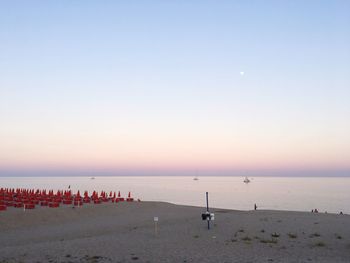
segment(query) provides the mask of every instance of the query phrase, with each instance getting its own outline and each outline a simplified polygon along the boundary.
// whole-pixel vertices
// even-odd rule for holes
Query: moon
[[[240,74],[242,76],[246,73],[243,71],[241,71]]]

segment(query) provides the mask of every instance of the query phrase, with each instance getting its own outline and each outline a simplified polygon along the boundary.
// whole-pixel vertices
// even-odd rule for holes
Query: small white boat
[[[249,177],[245,177],[244,181],[242,182],[247,183],[249,183],[251,181],[247,178]]]

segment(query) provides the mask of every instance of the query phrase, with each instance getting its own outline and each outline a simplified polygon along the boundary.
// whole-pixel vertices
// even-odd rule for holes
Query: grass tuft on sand
[[[270,238],[272,239],[260,239],[260,242],[266,244],[277,244],[278,242],[278,240],[274,238]]]

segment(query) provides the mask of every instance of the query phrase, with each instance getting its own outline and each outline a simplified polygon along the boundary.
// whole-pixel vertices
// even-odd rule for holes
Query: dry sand
[[[350,216],[344,215],[281,211],[237,211],[218,209],[211,209],[215,214],[215,220],[212,224],[212,229],[207,231],[206,222],[201,220],[200,216],[204,208],[184,206],[158,202],[135,202],[114,204],[88,205],[78,208],[62,207],[58,209],[48,208],[38,208],[28,211],[12,208],[5,212],[0,212],[0,262],[350,262]],[[159,216],[157,237],[154,231],[154,216]]]

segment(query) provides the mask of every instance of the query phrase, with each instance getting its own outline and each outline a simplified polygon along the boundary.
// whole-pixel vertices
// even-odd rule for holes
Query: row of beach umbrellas
[[[33,209],[37,206],[56,208],[62,204],[63,205],[81,206],[88,203],[99,204],[106,202],[111,202],[115,203],[124,201],[131,202],[135,200],[131,196],[130,191],[127,198],[122,197],[119,190],[118,194],[110,190],[109,194],[105,191],[97,192],[99,191],[93,191],[90,196],[87,190],[81,194],[79,190],[75,193],[71,190],[59,190],[55,191],[51,190],[28,189],[0,188],[0,211],[5,211],[9,207],[28,209]]]

